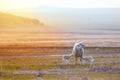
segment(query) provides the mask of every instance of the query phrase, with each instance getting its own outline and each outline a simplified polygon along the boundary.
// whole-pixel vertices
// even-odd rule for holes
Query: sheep
[[[90,67],[92,67],[94,60],[95,59],[91,56],[89,57],[84,57],[81,59],[85,60],[81,62],[83,63],[81,64],[85,65],[87,63],[85,61],[88,61],[90,63]]]
[[[84,57],[84,46],[82,42],[77,42],[79,43],[75,43],[73,47],[72,53],[70,54],[64,54],[62,57],[62,63],[65,64],[70,64],[69,58],[70,59],[73,55],[75,58],[75,64],[77,64],[77,59],[80,58],[80,60],[83,66],[85,63],[85,61],[88,61],[90,64],[91,67],[94,61],[93,57],[92,56],[88,57]]]
[[[62,63],[65,64],[70,64],[70,61],[69,60],[71,56],[74,56],[71,54],[66,54],[62,55]]]
[[[79,43],[75,43],[72,51],[72,55],[74,55],[75,59],[75,64],[77,64],[77,59],[80,58],[81,63],[82,61],[82,60],[84,53],[84,46],[82,42],[77,42]]]

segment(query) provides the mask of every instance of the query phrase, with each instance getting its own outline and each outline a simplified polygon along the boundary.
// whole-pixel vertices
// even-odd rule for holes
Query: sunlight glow
[[[25,8],[41,7],[60,7],[67,8],[65,7],[70,8],[113,8],[120,7],[120,1],[118,0],[0,0],[0,10],[14,9]]]

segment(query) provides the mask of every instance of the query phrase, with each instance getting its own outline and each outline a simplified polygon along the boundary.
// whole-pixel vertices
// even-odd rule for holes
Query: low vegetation
[[[3,80],[11,80],[9,79],[16,80],[42,80],[40,79],[47,80],[71,80],[69,79],[82,80],[119,80],[120,78],[120,57],[118,51],[119,50],[113,49],[113,52],[117,51],[117,54],[119,55],[115,55],[115,53],[108,53],[106,55],[106,52],[109,52],[109,48],[105,49],[106,48],[102,49],[100,47],[98,51],[99,53],[99,54],[95,52],[91,53],[92,56],[93,54],[95,61],[93,67],[89,67],[89,63],[86,63],[86,65],[79,65],[81,64],[74,65],[74,58],[71,58],[71,63],[67,65],[60,64],[62,63],[61,56],[58,55],[60,54],[64,54],[63,52],[59,53],[57,51],[56,57],[49,53],[49,55],[44,55],[46,54],[40,53],[40,52],[33,55],[26,53],[26,57],[25,54],[20,56],[21,55],[17,54],[13,56],[11,56],[6,53],[3,57],[1,55],[0,58],[1,63],[0,68],[1,70],[0,75],[0,79]],[[90,49],[92,48],[86,48],[86,54],[91,54],[87,52],[88,51],[94,51]],[[68,53],[69,53],[69,50],[65,51]],[[112,54],[115,56],[111,56],[111,54]],[[49,51],[47,47],[48,53]],[[112,51],[111,48],[110,51]],[[102,55],[99,55],[100,54]]]

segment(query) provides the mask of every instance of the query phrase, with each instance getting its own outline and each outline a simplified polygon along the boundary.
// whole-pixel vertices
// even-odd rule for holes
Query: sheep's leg
[[[90,62],[90,68],[94,65],[92,64],[94,63]]]
[[[77,61],[78,57],[75,57],[75,64],[77,64]]]
[[[82,62],[82,58],[80,58],[80,62]]]
[[[65,62],[63,58],[62,63],[63,65]]]
[[[65,66],[67,64],[67,60],[65,58]]]
[[[64,58],[63,57],[62,62],[63,65],[66,64],[66,59]]]
[[[67,58],[66,62],[67,60],[67,64],[69,64],[69,60]]]
[[[94,59],[92,58],[89,59],[90,63],[90,67],[94,66],[93,65]]]
[[[83,66],[82,58],[80,58],[80,61]]]
[[[90,67],[93,67],[93,62],[90,62]]]

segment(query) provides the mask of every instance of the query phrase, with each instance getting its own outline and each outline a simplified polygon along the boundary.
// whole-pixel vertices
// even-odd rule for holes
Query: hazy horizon
[[[119,12],[120,14],[120,9],[119,0],[109,0],[111,1],[103,0],[98,1],[94,0],[57,0],[50,0],[52,1],[46,0],[19,0],[21,1],[15,0],[1,0],[0,3],[0,11],[11,13],[18,16],[23,16],[25,17],[39,19],[39,21],[44,23],[45,25],[57,30],[57,29],[61,31],[67,32],[79,32],[82,30],[97,30],[95,31],[102,30],[111,30],[116,31],[120,30],[120,17]]]
[[[32,18],[34,18],[38,19],[48,26],[49,26],[60,29],[60,30],[69,31],[79,31],[79,29],[85,29],[85,30],[87,29],[92,30],[90,29],[97,30],[103,30],[101,29],[110,30],[119,30],[120,28],[120,18],[119,11],[120,13],[120,8],[63,8],[47,7],[39,7],[35,8],[27,8],[15,10],[7,11],[16,15],[24,16]]]

